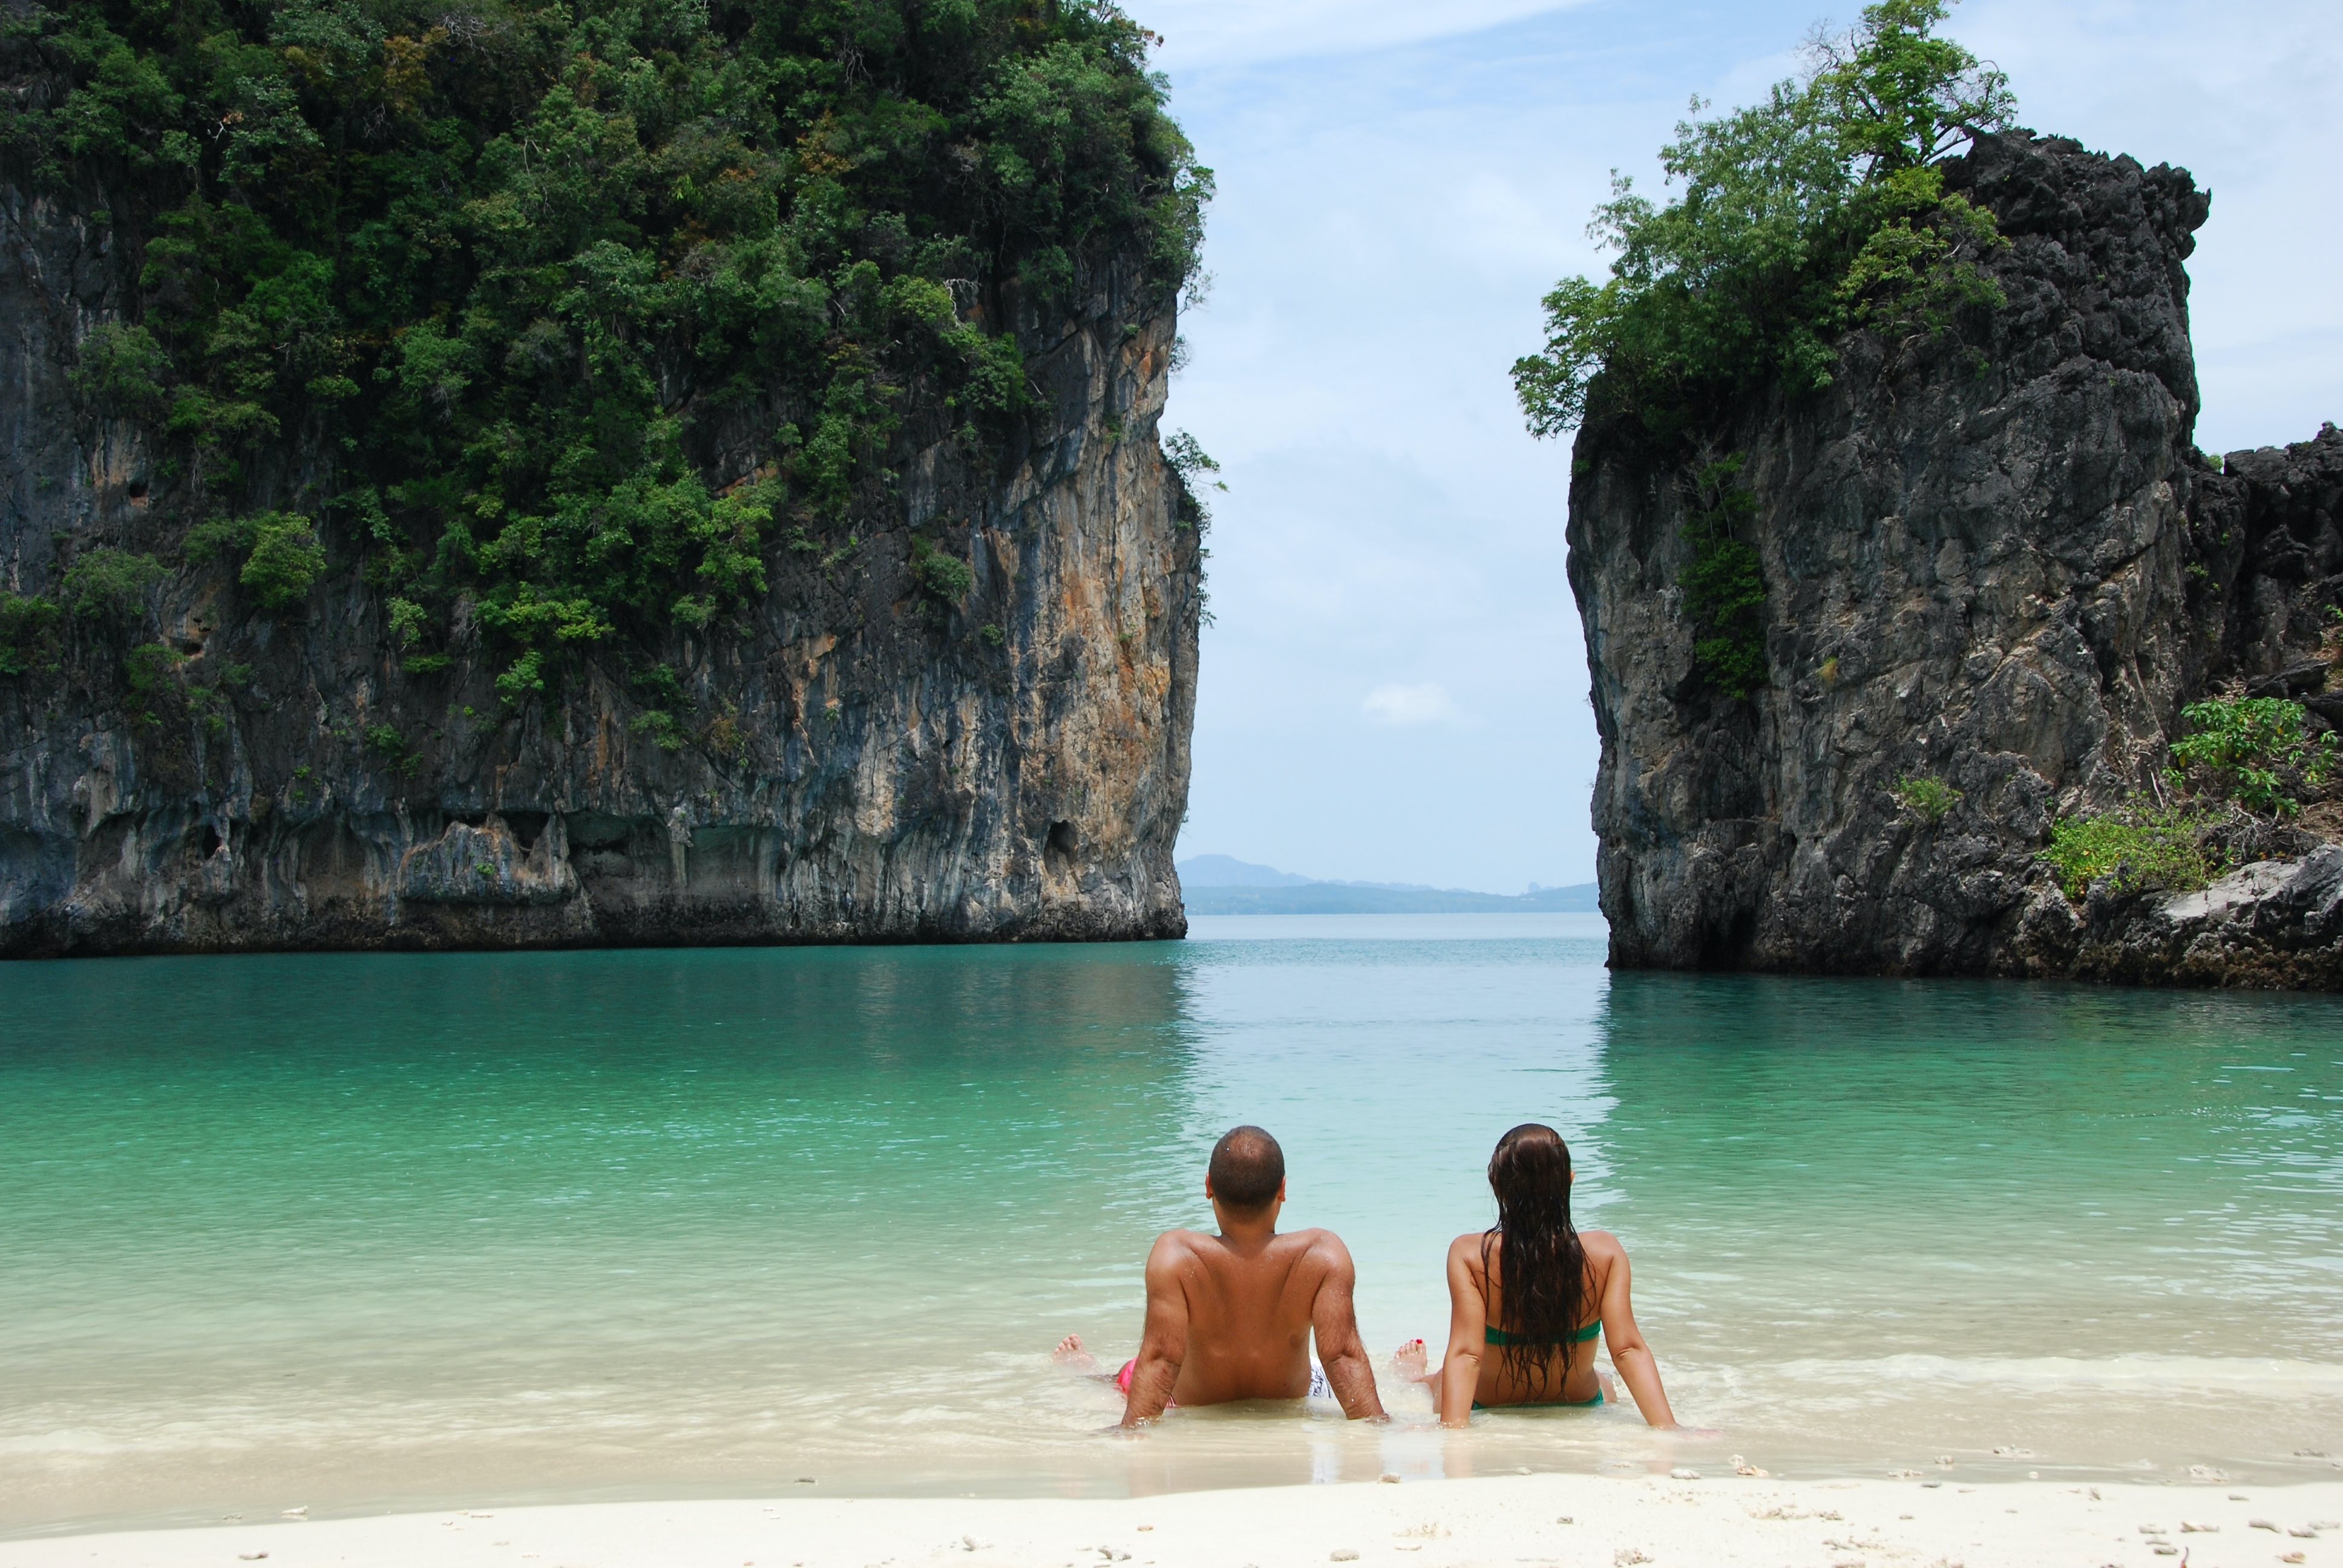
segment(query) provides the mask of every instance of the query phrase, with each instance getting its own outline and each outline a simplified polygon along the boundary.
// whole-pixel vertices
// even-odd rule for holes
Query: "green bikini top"
[[[1485,1326],[1484,1331],[1485,1342],[1491,1345],[1503,1346],[1513,1345],[1528,1345],[1541,1342],[1523,1336],[1517,1336],[1493,1326]],[[1571,1337],[1574,1342],[1588,1342],[1598,1337],[1602,1331],[1602,1322],[1598,1320],[1585,1325]]]

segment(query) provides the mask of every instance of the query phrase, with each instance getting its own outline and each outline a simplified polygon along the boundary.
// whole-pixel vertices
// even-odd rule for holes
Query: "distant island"
[[[1222,855],[1198,855],[1177,864],[1187,914],[1192,915],[1494,913],[1597,912],[1597,886],[1592,882],[1564,887],[1531,886],[1526,895],[1512,896],[1408,884],[1318,880]]]

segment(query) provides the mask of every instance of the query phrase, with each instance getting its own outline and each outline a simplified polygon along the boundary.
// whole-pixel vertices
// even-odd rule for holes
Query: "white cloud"
[[[2009,71],[2024,123],[2152,165],[2167,161],[2188,168],[2214,200],[2189,261],[2191,331],[2204,404],[2197,440],[2210,452],[2309,439],[2322,420],[2343,418],[2343,298],[2334,287],[2336,252],[2343,243],[2343,217],[2332,201],[2305,194],[2332,187],[2332,153],[2343,133],[2343,98],[2333,90],[2343,63],[2332,0],[2263,0],[2243,6],[2210,0],[1979,0],[1955,15],[1964,40]]]
[[[1557,9],[1581,0],[1449,0],[1429,6],[1417,0],[1130,0],[1124,9],[1137,20],[1165,36],[1164,63],[1175,68],[1203,63],[1221,64],[1366,51],[1479,31]]]
[[[1448,692],[1436,681],[1412,684],[1387,683],[1368,693],[1361,709],[1371,719],[1382,724],[1403,727],[1459,722],[1463,716]]]

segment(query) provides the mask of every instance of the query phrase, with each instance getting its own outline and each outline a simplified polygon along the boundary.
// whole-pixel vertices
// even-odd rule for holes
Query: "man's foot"
[[[1428,1357],[1425,1343],[1421,1338],[1404,1343],[1395,1352],[1393,1359],[1396,1368],[1404,1378],[1422,1382],[1427,1374]]]
[[[1084,1372],[1095,1371],[1097,1364],[1093,1356],[1087,1351],[1078,1334],[1071,1333],[1059,1342],[1052,1353],[1053,1361],[1076,1372]]]

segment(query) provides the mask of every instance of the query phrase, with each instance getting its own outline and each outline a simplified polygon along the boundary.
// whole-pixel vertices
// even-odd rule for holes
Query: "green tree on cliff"
[[[593,648],[709,620],[763,592],[773,548],[900,509],[891,490],[907,440],[953,445],[980,473],[1011,443],[1031,397],[1013,323],[1071,309],[1112,274],[1139,307],[1170,302],[1194,271],[1211,178],[1167,114],[1147,35],[1107,0],[578,0],[546,6],[505,0],[28,0],[0,14],[0,62],[27,90],[0,96],[0,159],[10,177],[89,209],[134,264],[137,297],[84,340],[71,382],[88,418],[137,420],[165,451],[153,527],[191,530],[262,604],[292,609],[328,563],[363,570],[409,643],[462,621],[486,628],[518,693]],[[446,658],[407,647],[410,671]]]
[[[1907,322],[1941,331],[1964,307],[2000,304],[2001,295],[1976,258],[2001,242],[1991,214],[1945,190],[1940,163],[2009,121],[2015,106],[2003,75],[1936,31],[1951,0],[1879,0],[1848,35],[1811,39],[1807,74],[1775,86],[1765,103],[1715,118],[1682,122],[1661,159],[1678,196],[1658,206],[1614,175],[1613,198],[1598,207],[1589,233],[1617,253],[1607,281],[1565,278],[1546,297],[1547,343],[1513,367],[1517,393],[1533,432],[1554,437],[1593,413],[1635,413],[1658,434],[1676,430],[1707,399],[1776,382],[1801,390],[1828,385],[1836,363],[1831,339],[1852,324]]]

